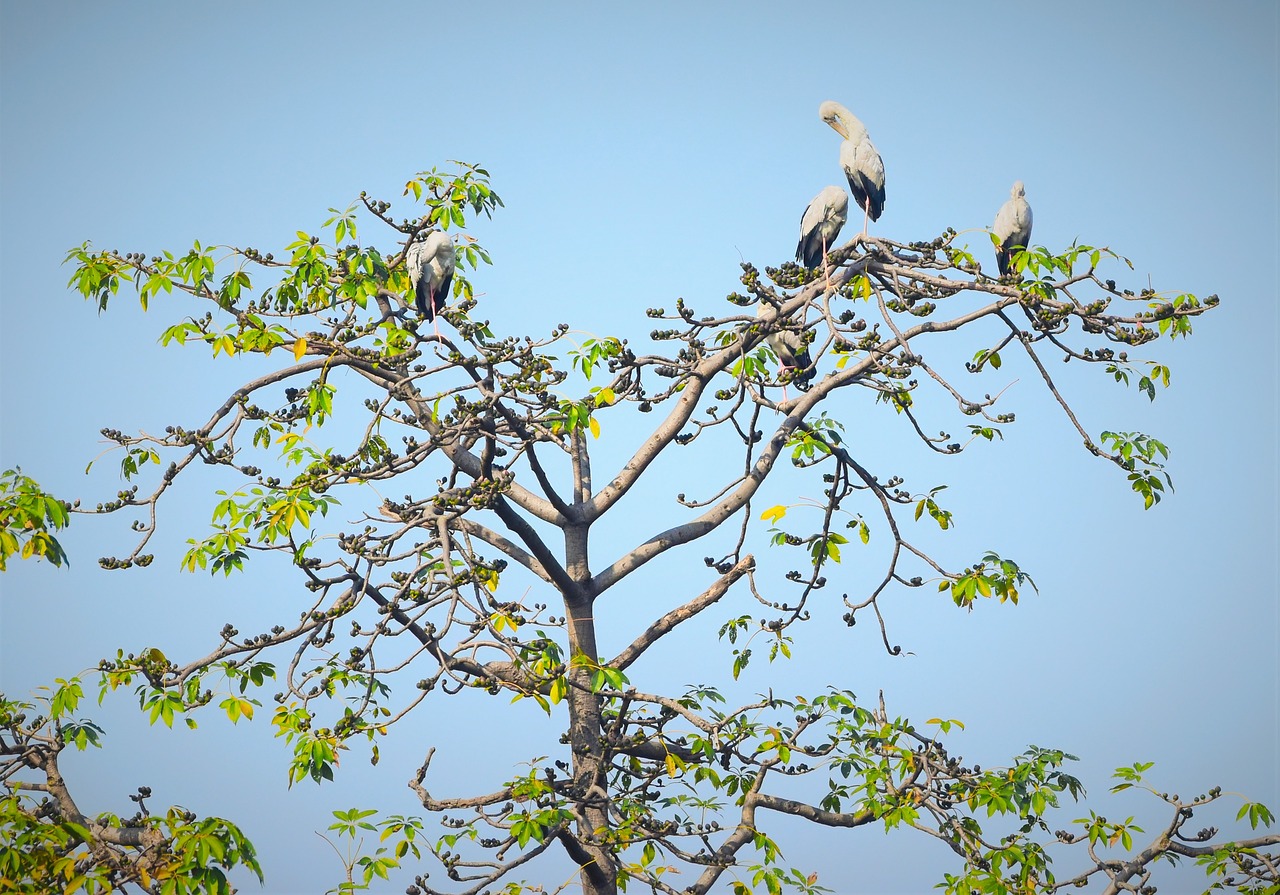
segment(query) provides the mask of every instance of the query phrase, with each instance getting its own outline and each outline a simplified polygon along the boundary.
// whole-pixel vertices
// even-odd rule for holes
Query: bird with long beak
[[[827,186],[812,200],[802,217],[799,240],[796,251],[796,260],[812,271],[821,262],[825,273],[828,291],[830,287],[830,268],[826,260],[827,253],[847,220],[848,197],[844,189],[837,186]]]
[[[821,104],[819,111],[821,119],[834,129],[844,138],[841,144],[839,157],[856,204],[864,210],[864,224],[862,235],[866,235],[869,221],[876,221],[881,216],[885,202],[885,172],[882,159],[868,135],[865,126],[845,107],[835,101],[826,101]]]
[[[445,233],[437,230],[417,239],[410,245],[406,254],[405,261],[415,296],[415,305],[422,316],[433,323],[436,335],[440,335],[437,316],[447,303],[456,263],[456,258],[453,240]]]
[[[811,357],[803,337],[800,333],[792,330],[780,330],[767,334],[765,341],[777,357],[783,370],[790,369],[795,371],[791,379],[801,391],[807,391],[816,374]],[[757,317],[762,317],[775,308],[762,301],[757,304]],[[784,384],[783,391],[783,401],[787,400]],[[779,317],[778,324],[783,321]]]
[[[1011,266],[1012,255],[1016,251],[1025,251],[1029,244],[1032,231],[1033,217],[1031,208],[1025,198],[1025,188],[1023,182],[1019,180],[1014,183],[1011,189],[1010,198],[1002,205],[997,214],[993,226],[993,232],[998,242],[996,249],[997,266],[1001,277],[1007,275]]]

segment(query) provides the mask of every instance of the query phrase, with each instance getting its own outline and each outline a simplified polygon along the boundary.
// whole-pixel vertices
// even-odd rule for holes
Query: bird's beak
[[[826,122],[845,139],[849,139],[849,133],[847,129],[839,119],[840,118],[834,118]]]

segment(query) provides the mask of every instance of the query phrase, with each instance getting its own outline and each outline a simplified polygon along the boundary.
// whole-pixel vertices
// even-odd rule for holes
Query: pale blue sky
[[[1015,178],[1026,181],[1037,243],[1110,245],[1136,263],[1121,283],[1222,296],[1191,341],[1150,351],[1173,366],[1174,386],[1153,403],[1072,367],[1063,378],[1088,430],[1143,429],[1169,443],[1176,494],[1146,514],[1112,467],[1087,456],[1029,371],[1011,368],[1009,403],[1020,419],[1003,443],[943,461],[920,457],[898,433],[862,430],[861,404],[844,418],[876,463],[901,455],[917,489],[948,480],[960,528],[938,548],[953,558],[995,547],[1031,571],[1042,591],[1015,610],[991,606],[966,616],[923,594],[900,596],[886,607],[895,640],[917,655],[889,660],[872,630],[824,622],[801,634],[801,655],[780,674],[798,692],[838,683],[921,719],[940,714],[965,719],[967,757],[992,765],[1035,743],[1075,751],[1091,793],[1103,796],[1111,767],[1154,759],[1160,785],[1197,793],[1218,784],[1280,806],[1277,743],[1277,7],[1270,3],[1148,4],[649,4],[624,10],[605,5],[319,4],[94,5],[0,4],[0,246],[3,364],[0,469],[16,465],[60,495],[97,503],[119,489],[113,458],[83,476],[105,426],[131,431],[199,420],[244,371],[157,344],[159,332],[188,308],[160,301],[145,317],[126,294],[104,316],[65,289],[64,251],[84,240],[123,251],[181,250],[194,239],[274,250],[366,191],[393,200],[413,173],[455,157],[485,164],[508,207],[475,228],[496,263],[475,277],[484,313],[507,331],[544,330],[563,320],[580,330],[642,338],[654,327],[642,312],[680,297],[719,311],[744,258],[762,266],[789,258],[803,206],[823,185],[840,182],[836,136],[817,119],[819,101],[837,98],[862,118],[886,162],[888,204],[875,231],[904,242],[989,224]],[[436,759],[459,793],[490,779],[476,756],[508,764],[546,751],[535,713],[480,700],[439,707],[373,769],[355,758],[334,786],[283,791],[285,756],[263,716],[246,732],[208,719],[197,734],[146,730],[124,696],[102,708],[108,748],[66,768],[88,810],[128,811],[127,793],[149,784],[157,807],[176,802],[238,820],[264,852],[269,892],[315,892],[338,881],[340,867],[315,836],[331,809],[363,804],[413,814],[406,780],[432,738],[471,718],[481,726]],[[99,657],[156,643],[201,655],[227,620],[247,631],[293,613],[286,577],[215,581],[176,573],[184,539],[204,530],[215,478],[204,477],[165,509],[153,568],[128,575],[98,571],[95,557],[128,550],[124,520],[78,519],[66,538],[72,569],[25,564],[0,579],[0,687],[12,695],[96,664]],[[878,833],[824,834],[783,844],[837,892],[918,891],[937,880],[947,856],[916,837],[889,852]],[[673,663],[639,669],[648,690],[722,673]],[[624,643],[648,614],[627,609],[605,635]],[[634,511],[632,535],[651,531],[665,504]],[[531,731],[518,749],[494,743],[515,725]],[[760,667],[748,688],[769,685]]]

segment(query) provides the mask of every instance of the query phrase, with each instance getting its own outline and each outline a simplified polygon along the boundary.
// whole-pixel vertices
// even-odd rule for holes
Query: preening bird
[[[997,214],[993,226],[993,231],[999,243],[996,249],[997,266],[1002,277],[1008,273],[1013,252],[1027,249],[1031,238],[1033,218],[1032,211],[1025,198],[1025,188],[1022,181],[1017,181],[1012,186],[1009,199],[1002,205]]]
[[[406,264],[415,295],[415,305],[424,318],[434,323],[436,315],[443,309],[448,299],[456,261],[453,241],[445,232],[436,230],[431,232],[423,239],[415,240],[410,246],[406,254]]]
[[[864,210],[863,235],[867,232],[868,220],[875,221],[881,216],[885,202],[885,174],[883,162],[880,155],[870,140],[865,127],[847,108],[833,101],[826,101],[821,104],[819,111],[821,118],[844,138],[840,148],[840,161],[845,172],[855,203]]]
[[[768,334],[765,341],[777,356],[783,369],[790,368],[796,370],[793,380],[800,390],[807,390],[815,374],[807,347],[801,334],[791,330],[783,330]],[[757,306],[757,317],[761,317],[772,308],[760,301]]]
[[[825,256],[847,220],[848,197],[844,189],[837,186],[827,186],[812,200],[801,218],[800,237],[796,251],[796,260],[809,269],[815,269],[821,263],[825,265]]]

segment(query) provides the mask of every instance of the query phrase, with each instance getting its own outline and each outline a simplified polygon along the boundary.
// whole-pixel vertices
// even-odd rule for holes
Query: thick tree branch
[[[697,597],[669,612],[655,622],[609,663],[613,667],[624,670],[640,657],[645,651],[681,623],[693,617],[722,598],[739,579],[755,566],[754,557],[748,554],[727,571],[710,587]]]
[[[554,583],[554,579],[538,559],[499,533],[464,516],[459,516],[450,523],[460,531],[473,536],[489,544],[548,583]]]
[[[827,811],[802,802],[761,793],[757,793],[750,797],[755,806],[793,815],[825,826],[853,828],[867,824],[877,819],[875,813],[869,810],[851,813],[843,813]]]

